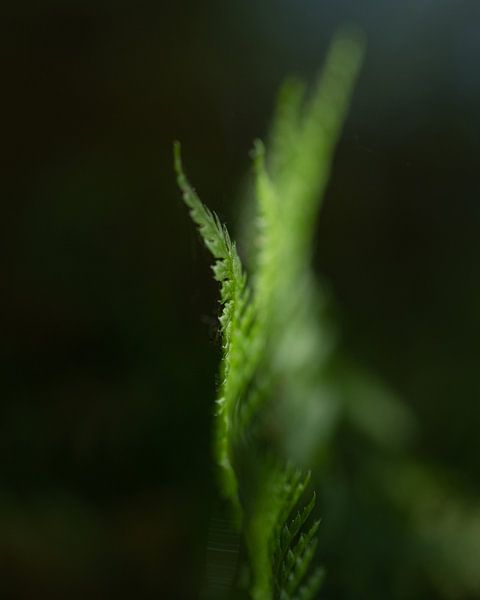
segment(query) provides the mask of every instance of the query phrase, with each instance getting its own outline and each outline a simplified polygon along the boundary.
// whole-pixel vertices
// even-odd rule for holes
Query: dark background
[[[367,33],[368,51],[336,159],[318,231],[316,266],[331,285],[345,350],[361,365],[373,370],[417,412],[422,431],[418,454],[451,468],[475,490],[480,476],[479,430],[480,238],[480,4],[458,0],[323,0],[208,1],[126,3],[87,0],[20,2],[3,4],[0,27],[2,211],[0,222],[1,399],[0,438],[0,599],[63,598],[195,598],[200,587],[209,510],[214,490],[210,450],[210,425],[219,350],[209,330],[216,313],[216,293],[207,261],[176,188],[171,161],[172,140],[181,139],[187,170],[200,194],[231,226],[237,220],[239,192],[249,168],[248,152],[255,137],[266,135],[276,92],[284,77],[293,73],[313,82],[332,34],[344,22],[356,21]]]

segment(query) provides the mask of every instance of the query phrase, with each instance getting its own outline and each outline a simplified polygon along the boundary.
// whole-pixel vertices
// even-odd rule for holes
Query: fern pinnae
[[[284,585],[287,592],[292,595],[297,591],[299,585],[306,573],[314,554],[318,541],[316,537],[320,521],[316,520],[306,533],[301,533],[296,542],[292,544],[281,566],[280,573],[280,585]]]
[[[242,319],[248,303],[248,295],[246,285],[246,278],[235,245],[231,240],[226,227],[222,226],[217,216],[208,209],[201,201],[185,175],[182,164],[180,143],[176,142],[174,146],[174,161],[178,184],[183,194],[183,198],[206,246],[216,260],[213,266],[215,279],[220,282],[220,294],[223,311],[219,319],[222,333],[222,341],[221,382],[217,399],[215,446],[216,459],[221,469],[221,486],[224,493],[232,502],[238,519],[242,515],[238,492],[238,483],[233,464],[232,434],[230,432],[234,427],[236,404],[242,387],[245,383],[237,366],[240,361],[239,354],[242,354],[242,337],[245,333],[245,324],[242,328]]]
[[[276,564],[276,571],[277,573],[288,549],[295,539],[311,514],[316,503],[316,494],[314,492],[310,501],[302,510],[297,511],[296,515],[290,522],[286,521],[281,531],[278,536],[279,542],[277,549]],[[320,523],[319,520],[314,523],[317,529]]]
[[[312,573],[311,575],[307,577],[306,581],[300,588],[294,599],[295,600],[315,600],[325,577],[325,569],[321,567],[317,567]]]
[[[298,479],[299,474],[298,470],[296,481],[292,483],[283,502],[283,509],[279,516],[278,525],[273,536],[276,541],[273,551],[273,576],[276,589],[280,597],[293,598],[298,589],[300,584],[308,569],[316,547],[316,535],[321,520],[315,520],[311,526],[304,532],[305,525],[312,513],[316,502],[316,496],[314,492],[310,501],[291,519],[291,514],[294,510],[309,481],[309,474],[302,480]]]

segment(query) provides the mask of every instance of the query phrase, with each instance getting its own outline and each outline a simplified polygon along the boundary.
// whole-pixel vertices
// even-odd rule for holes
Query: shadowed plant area
[[[340,355],[328,296],[312,270],[313,247],[318,213],[328,180],[335,149],[365,50],[361,34],[347,30],[337,35],[331,45],[319,82],[310,96],[298,80],[286,83],[280,94],[267,149],[257,140],[253,150],[253,204],[243,224],[244,253],[249,257],[249,271],[244,268],[235,243],[219,218],[204,205],[184,174],[179,143],[174,145],[174,163],[184,200],[204,242],[214,259],[213,274],[220,285],[222,358],[214,414],[214,451],[219,489],[226,502],[211,518],[211,538],[207,550],[207,572],[202,598],[249,598],[256,600],[313,600],[320,597],[373,598],[378,578],[383,582],[378,597],[419,598],[427,591],[448,597],[477,592],[480,584],[480,502],[469,505],[433,468],[414,459],[410,452],[413,438],[418,432],[414,415],[377,380]],[[363,536],[350,531],[348,541],[343,536],[353,511],[373,510],[359,524],[368,531],[368,519],[382,520],[381,538],[366,557]],[[304,498],[311,481],[314,490],[311,500]],[[327,582],[321,593],[326,568]]]

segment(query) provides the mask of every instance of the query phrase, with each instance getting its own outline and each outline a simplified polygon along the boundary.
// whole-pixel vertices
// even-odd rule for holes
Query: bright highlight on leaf
[[[205,244],[215,259],[213,266],[215,279],[220,283],[222,348],[221,377],[215,412],[215,453],[222,493],[231,505],[247,554],[250,593],[254,600],[315,599],[324,573],[311,567],[317,543],[318,521],[310,521],[316,497],[302,507],[302,497],[309,479],[302,475],[302,465],[307,464],[331,418],[318,395],[322,356],[328,356],[329,334],[318,320],[321,299],[310,265],[317,213],[328,179],[333,155],[362,57],[362,40],[358,34],[350,32],[337,36],[333,42],[320,80],[310,100],[304,103],[304,88],[296,82],[287,83],[281,94],[268,149],[258,140],[253,152],[257,208],[256,221],[251,226],[251,239],[256,261],[248,282],[234,242],[216,215],[203,204],[184,174],[178,141],[174,147],[175,168],[184,200]],[[275,440],[269,430],[271,421],[279,424]],[[299,431],[306,435],[299,444]]]

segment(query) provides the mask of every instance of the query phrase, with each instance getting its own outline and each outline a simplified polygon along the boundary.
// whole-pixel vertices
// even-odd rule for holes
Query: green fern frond
[[[216,215],[202,203],[183,172],[179,143],[175,144],[175,169],[185,202],[205,244],[214,257],[213,273],[219,282],[223,311],[220,318],[222,340],[221,383],[217,397],[215,455],[220,469],[222,491],[234,507],[247,552],[251,575],[251,595],[254,600],[310,600],[316,597],[323,575],[320,569],[310,570],[317,543],[318,519],[308,526],[315,504],[315,494],[303,508],[298,508],[310,478],[286,461],[289,455],[305,461],[312,449],[312,432],[318,433],[318,415],[319,397],[318,368],[326,351],[328,335],[317,316],[322,300],[310,266],[316,214],[327,182],[334,150],[361,58],[363,44],[351,33],[334,39],[319,85],[310,101],[303,106],[304,89],[301,84],[290,82],[282,92],[271,136],[271,151],[267,154],[261,141],[255,142],[253,157],[256,187],[257,215],[254,238],[256,262],[252,275],[253,287],[249,285],[234,243]],[[282,406],[280,445],[275,459],[265,457],[265,438],[260,427]],[[298,431],[305,433],[305,452],[289,452],[299,440]]]
[[[256,188],[259,208],[260,236],[260,264],[257,270],[257,287],[276,290],[276,303],[282,305],[293,295],[285,292],[293,285],[298,284],[309,270],[312,250],[312,242],[316,224],[316,217],[329,176],[333,155],[362,57],[362,42],[358,34],[347,32],[339,35],[334,39],[316,90],[302,111],[303,87],[291,82],[281,96],[272,135],[271,162],[266,165],[264,148],[258,141],[255,146]]]
[[[221,383],[217,399],[215,451],[220,470],[221,486],[226,497],[231,500],[238,517],[240,516],[240,503],[238,493],[238,483],[233,464],[233,429],[236,421],[235,416],[237,405],[243,389],[248,383],[248,372],[244,360],[249,349],[248,336],[253,320],[253,313],[249,305],[249,296],[246,284],[246,277],[234,242],[232,242],[226,227],[222,226],[217,216],[204,205],[184,174],[181,158],[181,147],[177,141],[174,146],[174,162],[178,184],[183,194],[184,201],[190,209],[190,213],[206,246],[216,260],[213,266],[215,279],[220,283],[220,294],[223,311],[219,318],[222,336]]]
[[[307,463],[315,448],[320,430],[328,431],[328,421],[335,418],[324,383],[318,381],[322,365],[328,361],[333,342],[331,329],[320,317],[325,300],[311,267],[316,218],[327,182],[336,145],[362,57],[363,43],[358,33],[344,31],[334,39],[316,89],[308,102],[304,103],[304,88],[299,84],[291,81],[282,92],[271,137],[271,147],[268,154],[260,141],[255,143],[254,158],[257,203],[257,231],[251,242],[256,246],[257,261],[254,276],[255,291],[267,341],[268,365],[272,382],[281,380],[281,395],[276,401],[287,425],[284,437],[285,453],[298,461]],[[298,443],[298,429],[304,432],[302,444]]]

